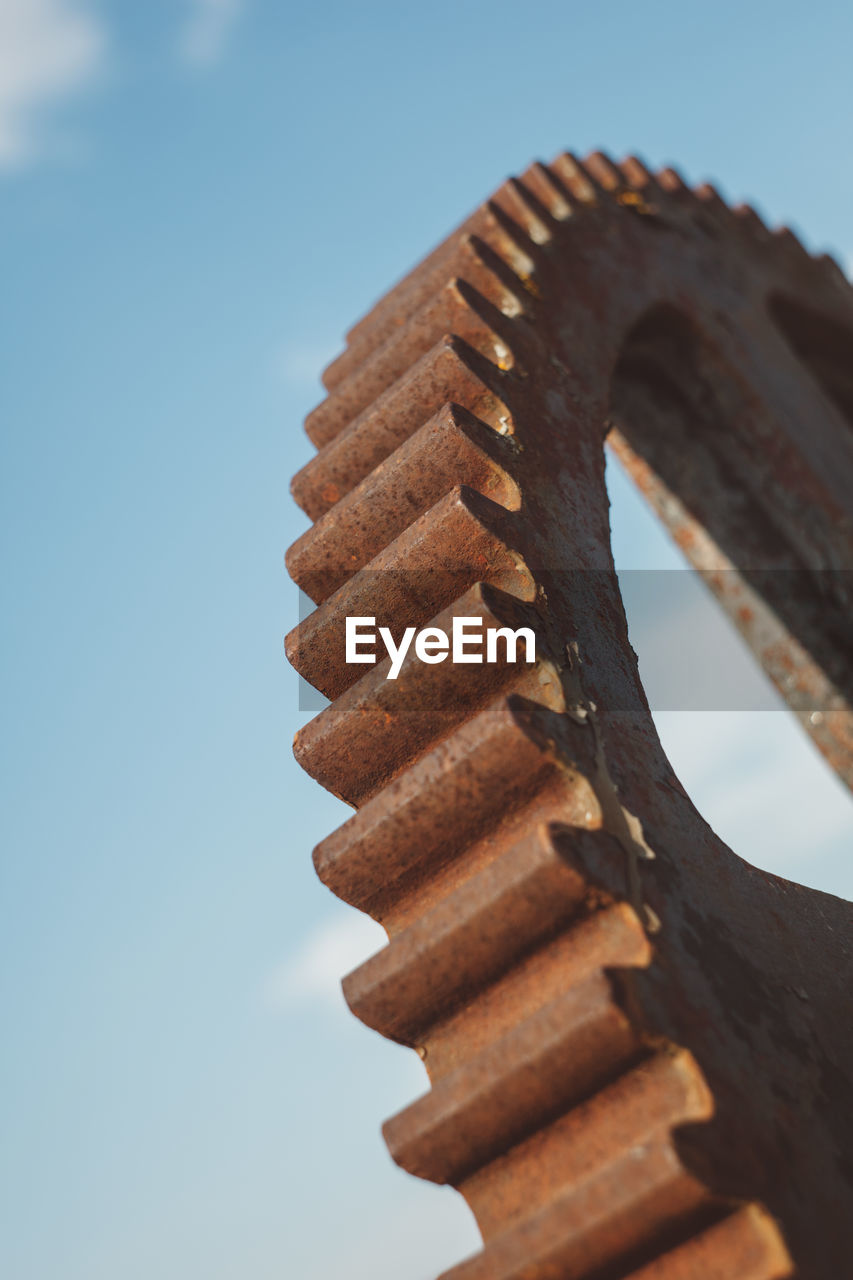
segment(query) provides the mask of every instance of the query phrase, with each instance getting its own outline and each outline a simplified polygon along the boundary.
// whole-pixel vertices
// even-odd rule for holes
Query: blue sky
[[[378,943],[374,927],[333,900],[314,879],[309,851],[347,812],[296,769],[289,745],[301,715],[280,642],[297,615],[281,554],[306,523],[287,496],[289,477],[312,453],[299,423],[321,394],[316,376],[355,317],[508,174],[563,148],[637,151],[656,166],[668,161],[801,230],[809,246],[851,259],[851,14],[848,4],[475,3],[286,5],[260,0],[150,0],[146,4],[0,0],[0,217],[3,591],[2,1138],[0,1270],[12,1280],[236,1280],[237,1276],[425,1280],[476,1245],[462,1202],[394,1171],[378,1136],[379,1122],[425,1087],[418,1060],[362,1028],[342,1010],[337,978]],[[665,713],[658,722],[680,776],[718,832],[753,862],[852,897],[850,804],[782,712]],[[680,563],[622,478],[611,478],[617,563],[665,568]]]

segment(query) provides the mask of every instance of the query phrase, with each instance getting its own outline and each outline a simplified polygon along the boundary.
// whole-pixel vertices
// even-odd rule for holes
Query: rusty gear
[[[314,851],[318,875],[340,897],[382,922],[390,943],[343,982],[355,1015],[424,1058],[432,1089],[384,1126],[391,1154],[405,1170],[460,1189],[482,1229],[483,1251],[445,1274],[453,1280],[840,1280],[853,1260],[852,905],[755,869],[729,851],[696,812],[663,754],[638,677],[610,554],[603,443],[608,439],[837,772],[853,782],[849,581],[853,558],[853,293],[832,260],[809,257],[789,231],[769,232],[750,208],[729,209],[709,186],[690,191],[671,169],[653,176],[634,158],[617,166],[598,153],[581,163],[566,154],[505,184],[359,323],[324,378],[330,393],[305,424],[319,454],[294,478],[293,495],[315,523],[289,551],[289,572],[318,606],[287,639],[290,661],[333,702],[296,736],[296,757],[308,771],[359,811]],[[398,677],[344,663],[343,618],[368,614],[387,624],[448,627],[455,615],[537,630],[536,665],[427,666],[408,656]]]

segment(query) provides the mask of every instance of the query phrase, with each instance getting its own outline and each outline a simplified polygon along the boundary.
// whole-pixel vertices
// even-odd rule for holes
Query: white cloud
[[[306,1005],[338,1006],[343,1001],[340,986],[342,978],[385,944],[387,940],[385,930],[369,917],[353,909],[338,918],[324,920],[310,933],[297,950],[275,969],[265,984],[265,1003],[279,1010],[286,1010]]]
[[[187,62],[200,66],[212,65],[222,56],[228,39],[244,6],[243,0],[190,0],[190,12],[180,40],[180,51]]]
[[[853,833],[853,809],[847,790],[818,754],[793,716],[785,710],[762,712],[658,712],[654,718],[664,749],[675,771],[704,818],[737,854],[757,867],[840,896],[853,897],[853,878],[848,855]]]
[[[101,68],[106,47],[106,32],[93,13],[75,0],[0,0],[0,167],[12,168],[27,160],[38,150],[45,111],[51,105],[91,82]]]
[[[608,454],[607,483],[610,496],[613,554],[620,567],[620,583],[632,642],[662,745],[675,771],[700,813],[732,850],[756,867],[840,896],[853,898],[853,869],[848,853],[853,841],[853,809],[848,791],[818,754],[737,633],[676,549],[613,457]]]

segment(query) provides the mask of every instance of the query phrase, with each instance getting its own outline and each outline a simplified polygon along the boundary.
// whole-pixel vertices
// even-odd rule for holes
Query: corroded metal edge
[[[770,234],[751,210],[729,211],[709,187],[690,192],[670,169],[655,177],[633,158],[617,166],[598,153],[582,163],[567,154],[508,182],[349,332],[347,350],[325,373],[330,395],[306,420],[319,454],[294,478],[293,495],[315,523],[290,549],[287,568],[318,607],[287,639],[288,656],[303,676],[334,700],[295,740],[299,762],[359,812],[314,853],[318,874],[337,895],[383,922],[390,944],[344,982],[349,1007],[367,1024],[420,1052],[432,1090],[385,1126],[390,1151],[404,1169],[462,1190],[484,1234],[484,1252],[446,1274],[454,1280],[613,1276],[663,1280],[702,1275],[777,1280],[794,1273],[777,1219],[750,1200],[765,1199],[782,1223],[801,1275],[825,1276],[845,1231],[836,1204],[823,1201],[833,1224],[814,1248],[766,1171],[727,1164],[724,1151],[755,1086],[738,1058],[739,1012],[714,1016],[725,999],[683,960],[707,923],[736,917],[745,937],[785,883],[744,868],[701,823],[662,758],[639,686],[615,586],[604,600],[583,581],[590,571],[610,567],[601,456],[605,392],[633,313],[642,315],[668,276],[671,297],[693,296],[714,255],[736,266],[722,304],[777,277],[827,311],[850,312],[849,290],[833,263],[809,257],[790,234]],[[399,628],[478,614],[490,625],[534,625],[539,641],[536,667],[429,668],[410,658],[394,683],[343,663],[342,619],[370,613]],[[777,939],[761,949],[768,983],[785,982],[773,949],[785,950],[805,913],[800,899],[787,905]],[[824,750],[843,754],[850,712],[840,705]],[[800,1045],[770,1087],[781,1095],[809,1053]],[[836,994],[817,972],[814,999],[832,1019]],[[711,853],[724,884],[712,902],[703,877]],[[617,427],[616,445],[637,472],[643,463]],[[849,1085],[848,1044],[828,1054]],[[751,942],[737,940],[736,962],[755,968]],[[695,898],[710,905],[701,926],[687,919]],[[631,716],[607,716],[618,686]],[[685,840],[706,857],[701,867],[677,852]],[[760,1105],[756,1140],[774,1146]],[[579,570],[568,586],[560,576],[568,562]],[[795,1035],[786,1005],[776,1021]]]

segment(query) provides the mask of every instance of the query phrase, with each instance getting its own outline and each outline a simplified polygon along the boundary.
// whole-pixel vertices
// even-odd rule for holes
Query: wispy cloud
[[[702,815],[735,852],[757,867],[842,896],[853,895],[853,880],[848,859],[851,831],[850,797],[845,788],[819,756],[791,714],[783,710],[764,712],[659,712],[654,719],[669,760]]]
[[[338,1006],[342,1001],[340,986],[341,978],[379,949],[387,940],[384,930],[369,917],[350,910],[340,917],[323,921],[306,938],[298,949],[273,971],[264,986],[265,1004],[281,1011],[307,1005]]]
[[[0,0],[0,167],[11,169],[31,159],[41,148],[46,112],[59,101],[90,83],[102,68],[106,46],[106,33],[101,23],[90,9],[74,0]]]
[[[189,0],[190,11],[180,39],[180,51],[186,62],[199,66],[208,66],[218,61],[223,54],[228,40],[244,7],[244,0]]]

